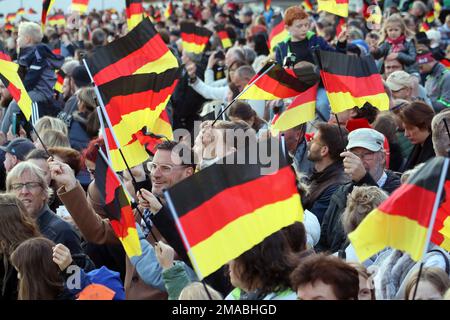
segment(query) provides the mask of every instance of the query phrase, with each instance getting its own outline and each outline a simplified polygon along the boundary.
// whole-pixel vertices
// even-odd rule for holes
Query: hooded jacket
[[[20,74],[26,90],[28,91],[37,91],[43,94],[48,99],[52,98],[54,92],[53,88],[56,81],[55,69],[60,69],[64,61],[64,57],[54,54],[47,45],[41,43],[30,47],[21,48],[18,59],[19,69],[19,74]]]

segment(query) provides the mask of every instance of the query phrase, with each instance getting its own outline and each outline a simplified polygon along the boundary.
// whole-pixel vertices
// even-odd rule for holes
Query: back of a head
[[[36,44],[42,41],[43,37],[42,29],[41,29],[40,25],[34,22],[29,21],[25,21],[20,23],[18,29],[18,34],[21,35],[25,35],[31,38],[32,42]]]
[[[64,285],[62,275],[61,277],[59,266],[53,262],[53,248],[56,243],[46,238],[39,237],[29,239],[21,243],[14,251],[11,255],[11,262],[20,274],[19,295],[19,300],[51,300],[55,299],[57,295],[63,291]]]
[[[57,118],[48,116],[44,116],[38,120],[35,126],[36,131],[40,134],[42,134],[45,130],[50,129],[61,131],[63,134],[68,135],[68,129],[66,124],[61,120]]]
[[[249,65],[243,65],[236,70],[236,73],[238,77],[247,81],[250,81],[255,75],[256,74],[253,68]]]
[[[178,300],[210,300],[209,294],[213,300],[223,300],[222,295],[217,291],[208,285],[206,285],[209,295],[208,295],[204,286],[201,282],[193,282],[185,287],[181,292]]]
[[[103,29],[97,28],[92,33],[92,42],[94,46],[102,46],[106,44],[107,40],[107,35],[105,31]]]
[[[437,156],[448,156],[450,149],[450,112],[448,109],[444,109],[444,110],[433,117],[431,125],[432,135],[432,140],[434,149]]]
[[[70,148],[70,142],[68,136],[66,135],[62,132],[58,130],[50,129],[44,131],[41,135],[42,143],[47,147],[65,147]]]
[[[30,238],[40,236],[40,232],[36,223],[28,214],[26,209],[22,202],[13,194],[3,193],[5,194],[0,194],[0,239],[1,247],[0,252],[8,257],[17,246],[24,241]]]
[[[229,112],[229,116],[240,119],[244,121],[248,121],[257,116],[256,112],[254,111],[248,103],[240,101],[239,101],[237,102],[236,102],[230,107]]]
[[[312,86],[316,84],[320,80],[320,76],[317,68],[318,67],[313,64],[307,61],[301,61],[297,63],[296,63],[293,70],[299,80],[309,86]]]
[[[69,165],[74,171],[75,175],[77,175],[83,166],[81,160],[81,156],[80,152],[72,148],[64,147],[60,147],[56,146],[58,147],[52,147],[48,148],[48,152],[53,156],[56,156],[63,160],[63,162]]]
[[[342,223],[346,234],[352,232],[372,210],[378,207],[381,203],[387,199],[388,195],[387,193],[377,186],[355,186],[352,191],[347,197],[347,204],[344,212],[342,216]]]
[[[387,112],[383,112],[378,115],[372,127],[379,132],[380,132],[387,138],[389,142],[393,142],[397,139],[396,137],[397,127],[394,116],[391,113]]]

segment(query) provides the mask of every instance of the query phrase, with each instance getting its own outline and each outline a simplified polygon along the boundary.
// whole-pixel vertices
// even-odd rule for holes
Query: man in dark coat
[[[341,223],[341,217],[346,207],[347,199],[348,194],[352,192],[354,186],[368,185],[373,186],[377,186],[390,193],[400,186],[400,177],[395,173],[385,169],[385,153],[383,149],[384,139],[384,135],[375,130],[367,128],[363,128],[352,131],[349,135],[348,140],[347,151],[341,153],[341,157],[344,157],[343,163],[345,172],[351,177],[352,181],[338,188],[331,198],[329,206],[323,218],[321,226],[321,237],[315,249],[318,251],[324,251],[335,252],[345,248],[347,239]]]

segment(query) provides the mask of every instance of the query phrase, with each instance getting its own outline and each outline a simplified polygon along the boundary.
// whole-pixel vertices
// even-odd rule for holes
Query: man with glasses
[[[71,254],[82,254],[81,241],[80,237],[71,225],[56,215],[48,206],[48,202],[51,191],[43,174],[41,169],[30,162],[26,161],[18,164],[8,173],[6,180],[6,185],[7,191],[16,195],[22,202],[27,210],[28,214],[37,222],[39,229],[43,236],[57,243],[61,243],[70,249]]]
[[[348,177],[344,172],[344,169],[340,155],[344,150],[347,140],[347,129],[341,129],[343,136],[340,133],[338,126],[334,124],[320,123],[317,126],[318,130],[315,134],[313,138],[309,143],[308,154],[308,159],[314,163],[313,173],[309,178],[310,190],[307,196],[302,199],[304,208],[309,210],[316,215],[321,224],[324,213],[328,207],[332,195],[338,187],[350,181]]]
[[[350,177],[352,181],[338,188],[331,198],[329,206],[324,216],[321,229],[321,238],[316,248],[319,251],[328,251],[335,252],[342,249],[345,249],[347,240],[341,221],[341,217],[346,207],[347,198],[348,194],[352,192],[354,186],[368,185],[371,186],[377,186],[390,193],[400,186],[400,177],[395,173],[389,170],[385,170],[385,152],[383,148],[384,140],[384,135],[375,130],[367,128],[361,128],[351,132],[348,137],[347,151],[342,153],[344,170]]]

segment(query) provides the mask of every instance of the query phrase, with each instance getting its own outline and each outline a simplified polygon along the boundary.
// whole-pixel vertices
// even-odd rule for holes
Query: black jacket
[[[431,133],[425,141],[423,145],[418,144],[414,145],[414,146],[407,160],[403,171],[405,171],[413,168],[417,165],[421,163],[425,162],[431,158],[435,157],[435,152],[433,146],[432,140],[432,136]]]
[[[42,235],[56,243],[56,244],[61,243],[70,249],[71,254],[79,254],[83,253],[81,246],[81,240],[80,236],[69,223],[63,220],[53,212],[49,209],[50,208],[46,205],[37,219],[37,223],[40,231]]]
[[[376,180],[375,182],[368,172],[363,179],[357,183],[351,182],[344,185],[338,188],[331,198],[329,206],[323,218],[321,226],[321,236],[318,244],[316,245],[315,250],[319,252],[327,251],[331,253],[337,252],[338,250],[343,249],[346,244],[347,237],[344,231],[341,221],[341,217],[346,207],[347,199],[348,194],[352,192],[354,186],[363,186],[361,185],[377,186]],[[390,193],[400,186],[400,175],[386,169],[387,179],[382,188],[386,192]]]

